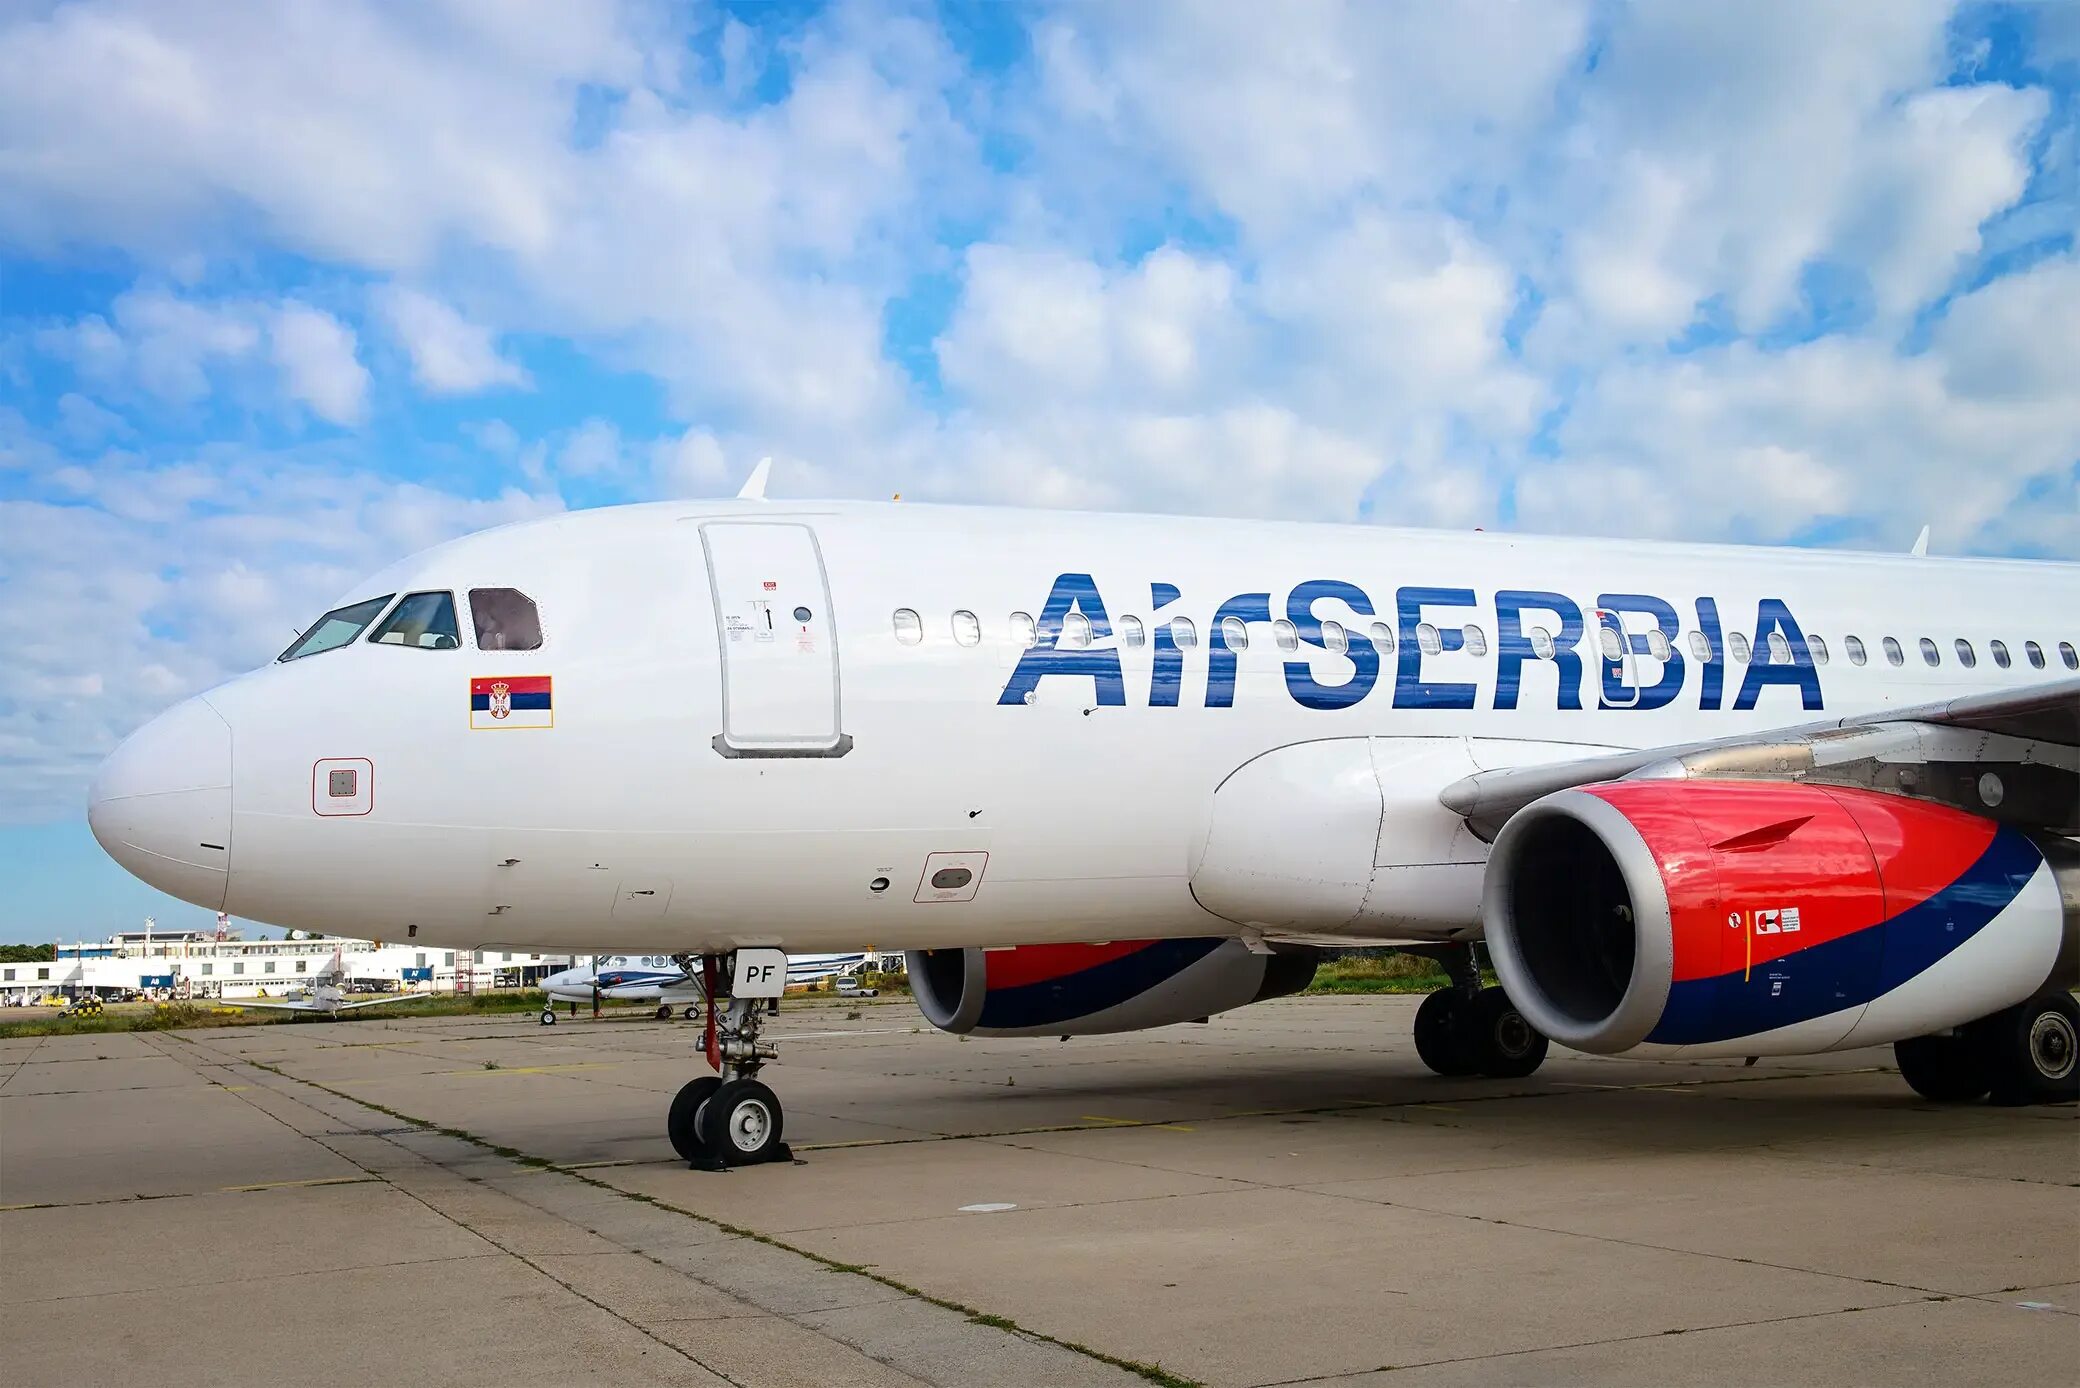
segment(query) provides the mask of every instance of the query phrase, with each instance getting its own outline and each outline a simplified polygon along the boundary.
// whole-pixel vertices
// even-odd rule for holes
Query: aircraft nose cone
[[[133,875],[167,893],[210,910],[223,910],[227,892],[231,821],[231,729],[215,709],[198,696],[176,706],[133,733],[101,765],[90,789],[88,817],[93,834],[107,853]]]

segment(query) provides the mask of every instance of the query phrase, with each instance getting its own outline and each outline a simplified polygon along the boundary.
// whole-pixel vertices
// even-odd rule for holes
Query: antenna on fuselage
[[[1922,557],[1926,556],[1931,533],[1931,525],[1924,524],[1910,550],[1911,556]]]
[[[766,489],[772,462],[770,457],[765,457],[759,461],[737,495],[738,500],[766,500]]]

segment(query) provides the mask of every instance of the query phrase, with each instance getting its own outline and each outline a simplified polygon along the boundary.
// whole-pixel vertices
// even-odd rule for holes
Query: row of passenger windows
[[[455,599],[450,591],[426,591],[407,594],[392,607],[393,593],[328,611],[279,656],[277,661],[289,661],[345,646],[387,611],[368,638],[372,643],[417,649],[454,650],[461,644]],[[534,600],[513,588],[473,588],[467,592],[477,648],[484,650],[536,650],[543,644],[539,613]]]
[[[1723,649],[1701,630],[1689,631],[1685,642],[1694,659],[1707,663],[1728,659],[1745,664],[1758,657],[1745,634],[1728,632]],[[1093,644],[1093,627],[1087,615],[1073,611],[1064,616],[1058,647],[1081,650]],[[900,644],[919,645],[926,635],[923,620],[915,609],[901,608],[893,614],[893,633]],[[973,647],[982,641],[982,624],[974,612],[960,609],[951,614],[950,631],[956,644]],[[1250,625],[1237,616],[1221,618],[1216,629],[1222,645],[1233,652],[1247,649],[1251,640]],[[1009,618],[1010,639],[1025,648],[1038,644],[1037,624],[1031,614],[1013,611]],[[1771,632],[1759,657],[1762,663],[1789,665],[1796,660],[1788,640],[1781,632]],[[1148,641],[1142,619],[1124,614],[1115,621],[1123,646],[1139,649]],[[1559,649],[1552,631],[1533,625],[1526,634],[1535,658],[1552,660]],[[1488,654],[1489,642],[1481,626],[1470,624],[1457,629],[1465,654],[1478,658]],[[1197,627],[1190,618],[1179,616],[1166,621],[1173,641],[1182,650],[1198,646]],[[1298,629],[1290,620],[1271,621],[1271,639],[1279,651],[1294,652],[1300,648]],[[1414,634],[1420,651],[1427,656],[1442,653],[1445,633],[1428,622],[1417,624]],[[1382,655],[1394,651],[1397,637],[1387,622],[1374,622],[1360,632]],[[1321,642],[1330,652],[1348,650],[1350,633],[1341,623],[1321,622]],[[1598,646],[1603,659],[1617,661],[1624,655],[1619,633],[1607,626],[1598,628]],[[1842,637],[1843,654],[1852,666],[1868,665],[1871,656],[1863,640],[1854,634]],[[1665,661],[1673,654],[1670,639],[1657,629],[1644,634],[1648,657]],[[1993,665],[2004,670],[2014,665],[2016,658],[2007,642],[1995,639],[1986,644]],[[1957,662],[1965,668],[1977,667],[1980,655],[1971,641],[1959,637],[1951,644]],[[1897,667],[1907,663],[1901,641],[1887,635],[1878,642],[1888,665]],[[1832,657],[1826,638],[1808,634],[1805,644],[1815,665],[1829,664]],[[1917,643],[1923,663],[1934,668],[1944,662],[1938,641],[1922,636]],[[2022,657],[2032,668],[2047,669],[2047,654],[2038,641],[2023,641]],[[2068,669],[2080,669],[2080,653],[2070,641],[2056,644],[2060,662]]]

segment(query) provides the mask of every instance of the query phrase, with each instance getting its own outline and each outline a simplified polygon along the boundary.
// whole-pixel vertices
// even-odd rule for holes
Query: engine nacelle
[[[1727,1054],[1815,1053],[1927,1034],[1982,1017],[2031,995],[2049,979],[2074,928],[2043,850],[2027,834],[1947,806],[1864,790],[1767,781],[1620,781],[1550,794],[1512,816],[1495,841],[1484,881],[1483,926],[1497,972],[1526,1019],[1556,1042],[1605,1055],[1643,1044],[1704,1048]]]
[[[1251,1003],[1296,992],[1312,980],[1320,955],[1311,948],[1282,948],[1271,954],[1254,953],[1237,939],[1215,937],[1084,944],[1038,945],[1004,949],[950,949],[908,952],[905,961],[913,994],[926,1019],[942,1031],[990,1036],[1079,1035],[1132,1031],[1194,1020]]]

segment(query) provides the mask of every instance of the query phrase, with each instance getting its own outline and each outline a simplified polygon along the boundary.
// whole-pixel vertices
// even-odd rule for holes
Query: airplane
[[[700,1020],[704,998],[700,983],[670,955],[635,956],[601,956],[550,975],[541,981],[545,997],[540,1024],[555,1025],[554,1002],[589,1003],[595,998],[657,1002],[656,1020],[669,1020],[676,1006],[686,1021]],[[788,986],[808,985],[864,965],[867,957],[863,951],[792,956],[787,963]]]
[[[223,1006],[284,1011],[330,1016],[369,1007],[412,1000],[427,995],[408,993],[396,993],[363,999],[349,1000],[344,990],[345,972],[340,951],[336,949],[331,963],[317,974],[311,976],[301,998],[277,1000],[255,999],[219,999]]]
[[[768,501],[755,483],[735,500],[605,507],[520,523],[436,545],[355,585],[270,665],[181,702],[138,730],[101,764],[89,795],[92,832],[128,871],[176,897],[264,922],[468,947],[583,943],[694,959],[711,994],[704,1072],[674,1096],[665,1132],[692,1164],[739,1166],[785,1153],[783,1106],[759,1075],[776,1053],[759,1029],[789,951],[900,946],[923,1016],[954,1034],[1074,1036],[1187,1022],[1303,988],[1326,947],[1390,944],[1434,956],[1451,980],[1414,1017],[1417,1054],[1440,1074],[1528,1075],[1554,1042],[1589,1053],[1763,1056],[1891,1044],[1906,1083],[1934,1101],[2048,1102],[2080,1095],[2074,980],[2080,937],[2080,566],[2063,563],[892,503]],[[1490,953],[1500,986],[1483,987],[1474,944]]]

